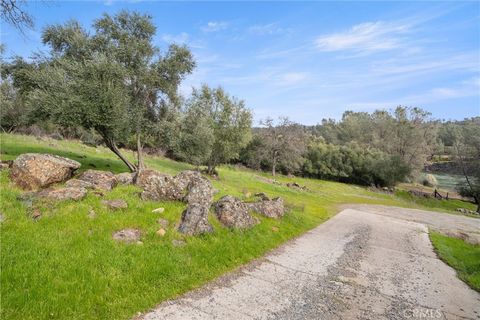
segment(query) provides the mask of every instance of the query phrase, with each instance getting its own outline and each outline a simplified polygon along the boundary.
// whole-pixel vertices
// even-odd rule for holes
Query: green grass
[[[475,204],[465,201],[453,199],[448,200],[442,199],[428,198],[415,196],[404,190],[398,190],[394,193],[397,197],[409,202],[417,204],[417,205],[432,209],[453,212],[455,212],[457,208],[465,208],[473,211],[477,208]],[[476,215],[474,216],[472,217],[477,217]]]
[[[147,310],[162,301],[179,295],[264,254],[268,251],[318,225],[336,213],[338,206],[344,203],[364,203],[420,207],[416,204],[390,195],[374,193],[357,186],[310,179],[276,177],[281,182],[295,181],[309,188],[309,192],[299,191],[264,181],[270,175],[228,166],[219,168],[219,179],[212,182],[219,191],[215,198],[230,194],[245,198],[247,193],[266,192],[269,196],[283,196],[289,209],[288,215],[279,220],[259,217],[261,223],[248,231],[233,231],[221,226],[211,214],[210,220],[216,231],[212,234],[196,237],[187,237],[177,232],[175,225],[179,222],[185,203],[141,201],[138,196],[140,190],[134,186],[119,186],[104,196],[108,199],[122,198],[128,202],[128,208],[114,213],[101,205],[101,199],[91,192],[83,201],[46,202],[34,204],[44,213],[36,223],[28,216],[32,208],[17,198],[22,192],[10,182],[7,170],[0,173],[0,210],[5,219],[0,226],[0,267],[1,319],[129,319],[138,312]],[[33,137],[1,134],[1,160],[13,159],[21,153],[30,152],[52,153],[68,157],[82,163],[81,170],[92,168],[111,171],[117,173],[126,171],[124,165],[106,148],[92,148],[73,141],[38,140]],[[159,157],[146,157],[148,167],[172,174],[192,167],[186,164]],[[118,244],[111,239],[112,232],[129,227],[141,229],[143,244]],[[170,225],[164,238],[155,233],[160,227],[156,220],[160,217],[169,220]],[[183,239],[187,244],[182,247],[173,247],[173,239]],[[150,212],[156,207],[165,207],[165,213],[157,214]],[[95,219],[88,218],[91,208],[98,214]],[[133,160],[133,152],[124,152]]]
[[[436,232],[430,232],[430,238],[435,249],[439,257],[449,265],[456,270],[459,277],[461,279],[477,291],[480,292],[480,245],[475,245],[467,243],[463,240],[446,236]]]

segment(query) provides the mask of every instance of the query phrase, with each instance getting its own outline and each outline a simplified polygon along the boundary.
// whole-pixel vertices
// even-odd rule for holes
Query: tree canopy
[[[307,144],[309,138],[306,133],[304,127],[291,121],[285,117],[281,117],[276,124],[273,119],[269,118],[261,121],[262,127],[257,129],[256,137],[244,152],[246,153],[244,160],[247,164],[256,162],[255,166],[262,166],[268,168],[275,177],[278,168],[280,167],[284,173],[289,173],[296,172],[301,168],[304,159],[303,157]]]
[[[33,84],[29,89],[29,97],[31,104],[39,108],[38,113],[45,115],[62,125],[80,125],[88,129],[93,128],[101,135],[106,145],[121,158],[132,171],[143,168],[142,147],[142,140],[146,135],[152,134],[162,115],[161,109],[177,104],[179,100],[177,90],[184,77],[191,72],[195,66],[192,54],[186,47],[172,44],[164,54],[152,43],[156,30],[150,16],[128,11],[123,11],[113,16],[107,14],[93,23],[94,32],[90,35],[77,21],[71,21],[61,25],[52,25],[45,28],[42,35],[43,42],[51,48],[50,54],[37,59],[34,70],[28,73],[29,79]],[[123,142],[132,134],[136,136],[137,144],[138,164],[134,165],[122,156],[117,146],[119,142]]]
[[[432,120],[429,113],[419,108],[414,108],[399,106],[391,112],[383,110],[378,110],[371,113],[363,112],[356,112],[348,111],[343,114],[341,121],[325,120],[313,129],[313,133],[324,138],[326,142],[343,145],[348,143],[354,141],[364,146],[368,146],[399,157],[413,169],[418,171],[422,169],[427,158],[431,156],[437,145],[437,137],[438,123]]]
[[[177,154],[186,161],[196,164],[203,164],[207,165],[209,173],[213,173],[217,165],[229,162],[234,159],[238,159],[241,151],[251,139],[251,127],[252,117],[251,113],[245,106],[244,101],[231,97],[221,88],[212,89],[205,85],[198,90],[194,88],[191,98],[187,101],[186,108],[186,113],[183,124],[183,128],[177,150]]]

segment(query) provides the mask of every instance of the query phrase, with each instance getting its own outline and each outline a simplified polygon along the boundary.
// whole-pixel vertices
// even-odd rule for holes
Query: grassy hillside
[[[0,210],[4,217],[1,227],[1,319],[126,319],[159,303],[200,285],[261,255],[323,222],[335,213],[338,206],[344,203],[374,203],[401,206],[413,206],[410,202],[389,195],[373,193],[357,186],[308,179],[277,177],[280,182],[294,181],[308,187],[309,191],[300,191],[268,182],[269,175],[225,166],[219,169],[219,179],[212,182],[219,191],[216,199],[228,193],[243,198],[249,193],[264,192],[271,196],[282,196],[289,208],[289,213],[279,221],[260,217],[261,223],[248,231],[232,231],[221,226],[212,215],[210,219],[215,228],[214,234],[197,237],[186,237],[175,230],[185,203],[141,201],[138,196],[140,190],[134,186],[120,186],[105,195],[106,200],[120,198],[127,201],[129,209],[113,212],[100,205],[101,198],[92,192],[80,202],[38,203],[43,216],[36,222],[29,217],[32,207],[16,198],[23,192],[9,182],[8,171],[2,171],[0,177]],[[83,163],[80,171],[91,168],[112,171],[116,173],[126,171],[122,163],[106,148],[93,148],[72,141],[38,140],[32,137],[1,134],[1,160],[13,159],[21,153],[30,152],[50,153],[68,157]],[[142,232],[142,244],[120,244],[112,241],[112,232],[128,227],[139,228]],[[149,167],[174,174],[191,166],[158,157],[147,157],[146,162]],[[156,220],[161,217],[170,221],[166,236],[160,237],[155,233],[160,227]],[[165,212],[161,214],[152,213],[152,209],[164,206]],[[185,245],[179,247],[172,244],[173,239],[185,241]],[[96,218],[88,217],[91,210],[96,212]],[[127,151],[128,157],[133,158],[133,153]]]

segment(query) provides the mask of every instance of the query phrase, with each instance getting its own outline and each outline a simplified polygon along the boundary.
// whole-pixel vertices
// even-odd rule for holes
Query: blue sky
[[[49,4],[42,2],[30,2],[27,8],[35,18],[36,28],[24,37],[17,31],[2,23],[1,42],[7,44],[7,55],[16,54],[27,57],[35,50],[45,50],[41,43],[41,31],[44,26],[76,19],[87,27],[104,12],[114,13],[122,9],[132,9],[152,15],[157,28],[156,44],[162,48],[173,42],[188,44],[193,52],[198,65],[194,73],[186,80],[181,89],[187,95],[191,87],[206,83],[212,86],[222,86],[231,94],[246,101],[247,106],[253,110],[256,122],[266,117],[288,116],[292,120],[306,124],[316,124],[323,118],[340,118],[344,110],[371,111],[379,108],[391,109],[398,105],[417,106],[428,110],[438,119],[459,119],[480,115],[480,2],[245,2],[169,2],[108,0],[78,2],[66,1]]]

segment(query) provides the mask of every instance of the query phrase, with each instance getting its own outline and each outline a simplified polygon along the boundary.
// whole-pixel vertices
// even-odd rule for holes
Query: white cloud
[[[192,38],[189,34],[185,32],[182,32],[178,34],[162,34],[159,39],[164,42],[170,44],[174,43],[177,44],[182,45],[186,45],[190,48],[195,49],[205,49],[206,45],[205,41],[197,38]]]
[[[324,51],[338,51],[349,50],[359,52],[368,52],[389,50],[401,47],[404,41],[403,35],[411,30],[412,25],[407,23],[395,23],[379,21],[375,22],[368,22],[356,25],[348,30],[342,32],[319,36],[315,41],[317,49]]]
[[[477,96],[480,91],[480,85],[477,81],[479,80],[474,78],[462,82],[456,86],[446,87],[437,87],[430,90],[423,94],[412,96],[408,98],[412,100],[427,101],[429,102],[447,99],[468,97]]]
[[[424,56],[420,61],[411,61],[414,59],[410,59],[406,61],[393,59],[378,63],[372,67],[372,71],[379,74],[408,74],[430,72],[437,72],[447,70],[459,71],[460,70],[479,72],[480,69],[476,61],[477,53],[475,52],[463,52],[463,53],[447,56]]]
[[[456,89],[454,88],[441,87],[439,88],[435,88],[430,91],[431,94],[439,98],[451,98],[455,97],[462,96],[464,95],[463,90]]]
[[[172,34],[166,34],[162,35],[161,39],[165,42],[170,43],[184,44],[188,42],[189,38],[189,37],[188,33],[184,32],[182,32],[182,33],[174,35]]]
[[[203,32],[215,32],[223,30],[227,28],[228,27],[228,23],[223,21],[211,21],[201,28]]]
[[[276,23],[268,23],[270,24],[265,24],[261,25],[261,24],[254,25],[248,28],[248,31],[253,34],[258,35],[265,35],[282,34],[291,33],[292,29],[286,29],[281,27]]]

